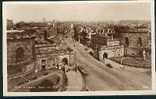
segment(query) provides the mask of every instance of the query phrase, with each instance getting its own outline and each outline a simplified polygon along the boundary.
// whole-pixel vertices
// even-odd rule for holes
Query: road
[[[83,86],[83,79],[80,72],[78,71],[79,72],[72,71],[68,71],[70,72],[66,72],[66,73],[68,80],[67,90],[65,91],[78,91],[82,90]]]
[[[110,68],[106,66],[101,62],[97,60],[88,54],[80,44],[76,42],[76,43],[73,43],[73,41],[69,39],[66,39],[65,41],[67,45],[75,51],[75,55],[77,63],[81,64],[87,71],[88,72],[88,76],[85,77],[86,84],[88,89],[92,91],[106,91],[113,90],[111,91],[120,90],[135,90],[146,89],[150,89],[151,87],[151,76],[148,74],[144,72],[138,72],[131,70],[124,70],[116,68]],[[75,46],[73,45],[75,44]]]

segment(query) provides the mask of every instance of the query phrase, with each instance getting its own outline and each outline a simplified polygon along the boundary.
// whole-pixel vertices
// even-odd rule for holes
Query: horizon
[[[95,22],[104,22],[111,21],[115,22],[125,20],[151,20],[151,7],[150,3],[103,3],[99,4],[99,3],[78,4],[72,3],[74,4],[59,4],[61,3],[53,4],[30,4],[32,3],[26,4],[16,4],[6,3],[4,11],[7,19],[15,20],[13,21],[16,23],[21,21],[28,22],[40,22],[45,20],[46,21],[51,21],[55,20],[60,21],[68,21]]]
[[[87,23],[99,23],[97,22],[104,23],[110,23],[108,22],[112,23],[110,22],[115,23],[117,23],[125,21],[129,21],[133,22],[131,21],[135,22],[133,21],[144,22],[151,22],[151,20],[146,19],[148,20],[134,20],[136,19],[132,20],[122,20],[114,21],[110,20],[104,21],[79,21],[81,20],[77,21],[79,20],[74,21],[64,20],[66,21],[61,20],[63,21],[55,20],[54,18],[55,22],[74,22]],[[15,20],[9,19],[6,20],[12,20],[13,22],[14,24],[22,22],[27,23],[44,23],[43,21],[44,20],[34,21],[25,21],[23,20],[16,22],[13,21]],[[53,22],[53,20],[47,20],[45,23],[51,22]]]

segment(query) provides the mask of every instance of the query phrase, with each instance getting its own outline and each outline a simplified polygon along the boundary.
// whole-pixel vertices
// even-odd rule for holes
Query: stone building
[[[33,65],[34,61],[34,49],[35,39],[34,41],[35,36],[32,31],[16,30],[8,30],[7,33],[7,68],[8,74],[14,74],[24,72],[22,73],[29,71],[33,69],[34,63]]]
[[[10,30],[14,28],[14,25],[13,20],[7,19],[7,30]]]
[[[149,43],[150,35],[149,36],[149,31],[129,31],[125,32],[121,32],[120,35],[122,43],[128,45],[129,47],[136,48],[142,46],[143,47],[147,47]],[[125,42],[127,42],[128,40],[129,44]]]
[[[137,27],[133,28],[130,28],[124,31],[120,31],[119,35],[121,40],[120,39],[122,45],[123,44],[127,49],[127,54],[130,55],[137,55],[142,51],[140,50],[146,49],[147,52],[150,53],[151,47],[151,35],[150,28],[144,27]]]
[[[98,59],[101,60],[105,57],[105,58],[116,57],[123,56],[122,50],[121,52],[120,50],[124,49],[123,46],[121,46],[119,41],[114,39],[117,39],[115,38],[114,37],[115,31],[113,31],[115,30],[109,27],[107,29],[105,26],[105,29],[101,29],[100,31],[97,31],[97,33],[92,35],[91,38],[91,48],[94,50],[95,54],[94,56]],[[117,56],[116,51],[120,53]],[[121,48],[121,49],[119,48],[120,46]]]
[[[54,24],[52,27],[48,28],[48,30],[43,32],[41,36],[42,39],[38,38],[36,41],[35,48],[35,70],[38,71],[44,70],[52,68],[56,68],[57,65],[61,63],[71,64],[73,63],[73,59],[74,55],[73,56],[73,51],[69,49],[63,41],[64,37],[65,36],[61,34],[63,33],[58,32],[56,28],[58,27],[54,27]],[[73,26],[70,27],[73,28]]]
[[[57,65],[61,63],[66,62],[66,64],[71,64],[73,61],[73,56],[74,58],[73,52],[72,52],[67,49],[61,49],[57,46],[56,45],[51,43],[52,42],[45,41],[44,43],[36,44],[35,47],[35,61],[36,71],[44,70],[52,68],[56,68]]]
[[[102,45],[99,51],[99,59],[102,60],[105,58],[117,57],[121,57],[124,56],[124,46],[120,44],[120,41],[118,40],[107,40],[107,44],[103,46]]]
[[[7,62],[8,74],[16,74],[23,73],[27,72],[31,70],[35,70],[38,71],[54,67],[57,65],[55,64],[64,63],[69,64],[73,62],[73,52],[64,44],[63,43],[63,36],[60,32],[59,35],[56,30],[52,31],[53,29],[46,27],[36,27],[36,28],[21,30],[8,30],[7,33]],[[56,35],[48,35],[54,33]],[[73,28],[72,24],[71,26],[71,30]]]

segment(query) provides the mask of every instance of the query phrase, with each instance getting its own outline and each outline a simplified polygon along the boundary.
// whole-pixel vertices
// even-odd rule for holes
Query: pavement
[[[138,68],[130,66],[120,64],[110,59],[104,59],[106,60],[101,61],[103,60],[100,61],[106,64],[111,64],[112,67],[118,69],[127,70],[139,72],[150,72],[151,70],[152,69],[142,68]]]
[[[87,69],[88,74],[89,75],[85,77],[85,81],[87,86],[86,87],[91,91],[107,91],[112,90],[110,91],[128,90],[147,90],[151,89],[151,75],[147,74],[148,73],[143,72],[128,70],[124,70],[116,68],[110,68],[106,66],[106,65],[99,61],[94,58],[85,51],[83,46],[78,43],[75,43],[75,46],[72,45],[74,45],[71,40],[66,39],[68,40],[64,41],[68,44],[67,45],[73,49],[74,49],[76,57],[76,61],[81,64],[82,64],[83,68],[85,68],[86,71]]]
[[[67,77],[68,81],[67,90],[65,91],[78,91],[82,90],[83,86],[83,79],[81,74],[78,70],[78,72],[72,71],[68,71],[70,72],[66,72]]]

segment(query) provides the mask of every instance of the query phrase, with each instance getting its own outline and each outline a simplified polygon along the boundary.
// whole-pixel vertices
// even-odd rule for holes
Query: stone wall
[[[31,60],[33,57],[33,51],[34,47],[33,49],[34,43],[35,42],[31,39],[27,39],[25,40],[17,40],[13,41],[12,39],[12,41],[8,40],[7,43],[7,64],[10,65],[14,65],[12,64],[16,63],[16,51],[18,48],[22,48],[24,51],[24,61]]]
[[[43,69],[43,68],[47,69],[54,68],[57,66],[55,65],[61,63],[63,58],[67,58],[69,64],[69,62],[73,62],[72,61],[73,56],[72,58],[72,52],[68,52],[68,51],[64,49],[60,49],[60,47],[57,47],[53,45],[50,43],[47,43],[43,44],[39,44],[35,45],[35,56],[36,60],[35,60],[36,62],[35,63],[36,71],[39,71]]]
[[[22,72],[23,72],[23,73],[33,69],[34,65],[33,62],[34,64],[34,52],[33,54],[34,40],[32,39],[25,39],[21,40],[10,40],[12,41],[8,40],[7,43],[7,65],[8,75],[12,74],[16,74]],[[17,54],[16,52],[18,48],[19,48],[23,49],[24,53],[23,56],[24,54],[23,60],[19,61],[17,61],[16,54]]]
[[[36,70],[38,71],[42,70],[42,64],[43,66],[42,60],[45,60],[45,69],[54,68],[55,68],[56,64],[57,64],[61,63],[63,58],[67,58],[68,60],[68,64],[72,64],[73,62],[73,57],[75,57],[71,54],[63,54],[61,55],[53,53],[48,53],[50,54],[42,54],[38,55],[40,54],[36,55],[36,63],[35,61]]]
[[[40,54],[42,55],[37,55],[36,57],[35,66],[37,71],[40,71],[42,68],[42,63],[43,65],[42,60],[45,60],[45,69],[52,68],[54,67],[53,63],[54,65],[57,61],[57,55],[49,54]]]
[[[121,40],[121,44],[125,44],[125,38],[128,37],[129,45],[129,47],[136,48],[138,48],[138,38],[140,37],[142,40],[142,45],[143,47],[147,47],[149,43],[149,40],[150,38],[148,33],[120,33]]]
[[[29,62],[25,64],[16,65],[12,66],[13,65],[8,65],[7,70],[7,72],[8,76],[13,75],[18,75],[19,77],[19,74],[23,74],[27,72],[29,72],[33,70],[34,70],[34,64],[35,66],[34,61],[30,61],[32,62]]]
[[[103,57],[104,53],[107,54],[107,58],[115,57],[119,57],[124,56],[124,46],[121,45],[117,46],[110,46],[112,47],[106,46],[99,51],[99,59],[102,60],[103,60]]]

